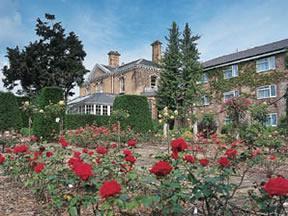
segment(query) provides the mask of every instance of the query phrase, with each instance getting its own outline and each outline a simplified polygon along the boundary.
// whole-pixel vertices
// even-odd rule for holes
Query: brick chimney
[[[119,66],[120,58],[119,56],[121,55],[117,52],[119,51],[110,51],[108,54],[108,62],[109,66],[113,67],[117,67]]]
[[[162,43],[158,40],[155,41],[151,44],[152,48],[152,62],[157,63],[155,64],[159,64],[161,59],[161,45]]]

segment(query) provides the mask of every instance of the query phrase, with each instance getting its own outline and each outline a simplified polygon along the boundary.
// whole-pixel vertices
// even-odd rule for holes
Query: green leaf
[[[77,208],[75,206],[70,208],[69,209],[68,211],[70,216],[78,216]]]

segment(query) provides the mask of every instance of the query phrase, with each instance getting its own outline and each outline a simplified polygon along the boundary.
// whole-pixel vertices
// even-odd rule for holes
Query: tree
[[[164,56],[162,63],[162,69],[160,75],[160,79],[159,86],[157,94],[157,102],[160,109],[167,107],[171,110],[175,110],[177,107],[177,100],[179,93],[179,86],[181,74],[181,56],[179,44],[179,39],[180,33],[176,22],[173,22],[169,31],[169,35],[166,39],[168,43],[167,47],[165,51]]]
[[[181,54],[182,74],[181,79],[181,89],[179,98],[179,102],[180,106],[186,110],[195,104],[199,102],[199,97],[201,99],[202,89],[198,82],[201,78],[203,74],[203,70],[199,61],[199,52],[197,48],[197,41],[201,37],[198,35],[192,35],[192,33],[188,23],[186,23],[183,33],[183,37],[180,41]]]
[[[192,110],[195,103],[199,102],[199,98],[201,98],[201,94],[203,94],[202,89],[198,82],[200,81],[203,74],[203,70],[199,61],[199,54],[196,41],[200,38],[200,36],[192,34],[189,25],[186,23],[181,39],[177,24],[173,22],[167,38],[168,44],[166,49],[164,55],[160,77],[159,89],[157,95],[158,100],[157,101],[160,109],[167,107],[171,110],[179,110],[182,117],[186,114],[188,110]]]
[[[76,84],[80,85],[84,80],[83,75],[88,72],[85,68],[83,64],[84,57],[86,56],[82,43],[74,32],[70,32],[66,36],[65,31],[60,22],[55,22],[55,15],[45,14],[46,21],[42,21],[39,17],[37,20],[36,27],[36,35],[40,38],[34,42],[31,42],[21,50],[17,46],[14,48],[7,48],[7,57],[9,61],[9,66],[4,66],[2,70],[5,77],[3,80],[5,88],[12,90],[16,85],[17,87],[19,80],[22,88],[22,92],[18,92],[28,95],[35,95],[41,88],[49,86],[57,86],[63,89],[66,98],[74,93],[70,91],[75,87]]]

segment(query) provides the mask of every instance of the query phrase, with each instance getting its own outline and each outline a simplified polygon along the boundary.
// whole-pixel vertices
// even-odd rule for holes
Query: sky
[[[198,42],[198,48],[201,54],[199,59],[203,61],[223,55],[283,39],[288,38],[288,15],[287,11],[288,5],[288,0],[157,0],[30,0],[0,0],[0,69],[9,62],[5,56],[7,47],[11,48],[18,45],[21,49],[30,42],[36,40],[35,31],[35,24],[38,17],[43,19],[45,13],[55,14],[57,21],[61,21],[67,32],[74,31],[79,37],[87,54],[84,64],[89,71],[96,63],[107,64],[108,60],[107,53],[111,50],[116,50],[121,54],[120,61],[125,63],[140,58],[151,60],[152,53],[150,44],[156,40],[160,40],[163,44],[164,51],[166,43],[165,37],[168,33],[168,29],[174,20],[182,31],[185,23],[189,23],[193,33],[201,36]],[[0,90],[4,90],[2,81],[0,81]],[[4,76],[1,70],[0,79]],[[79,89],[75,89],[77,96]]]

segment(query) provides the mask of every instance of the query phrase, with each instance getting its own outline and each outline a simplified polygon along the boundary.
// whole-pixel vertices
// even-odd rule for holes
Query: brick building
[[[160,72],[158,64],[161,58],[161,41],[156,41],[151,44],[152,48],[152,61],[144,59],[140,59],[124,64],[120,64],[120,53],[116,51],[110,51],[108,54],[108,65],[96,64],[90,73],[87,80],[80,88],[80,97],[69,102],[69,111],[73,113],[89,113],[99,115],[110,115],[112,110],[113,102],[116,95],[125,94],[143,95],[147,97],[153,118],[157,118],[157,112],[155,98]]]
[[[232,97],[241,95],[251,99],[253,103],[263,103],[264,101],[271,105],[269,107],[269,114],[267,117],[267,125],[274,126],[278,124],[280,117],[285,115],[285,101],[282,96],[285,94],[288,82],[287,58],[288,44],[288,39],[283,40],[271,43],[212,59],[203,63],[204,73],[201,82],[207,90],[207,95],[203,96],[201,106],[197,107],[196,115],[200,118],[205,113],[210,113],[215,114],[217,123],[218,123],[220,129],[225,123],[229,122],[229,116],[222,112],[223,102]],[[219,91],[215,87],[216,85]]]

